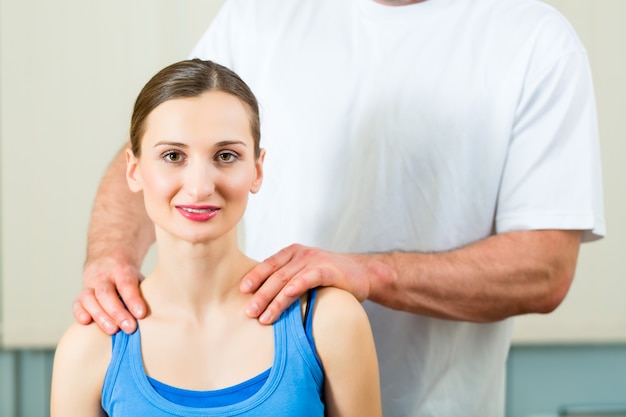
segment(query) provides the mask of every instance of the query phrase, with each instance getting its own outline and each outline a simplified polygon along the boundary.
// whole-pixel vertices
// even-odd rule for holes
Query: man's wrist
[[[376,302],[380,302],[384,299],[386,294],[395,287],[398,279],[398,273],[396,255],[393,251],[386,253],[378,253],[365,255],[368,273],[369,289],[367,299]]]
[[[91,264],[105,262],[109,262],[113,264],[128,265],[138,268],[140,267],[141,263],[138,256],[132,256],[131,251],[120,248],[112,249],[110,246],[105,249],[99,250],[92,248],[88,251],[86,259],[84,263],[84,268]]]

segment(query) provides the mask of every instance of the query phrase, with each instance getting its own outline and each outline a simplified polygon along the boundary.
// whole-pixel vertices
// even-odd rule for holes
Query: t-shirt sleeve
[[[513,230],[546,229],[584,230],[584,241],[599,239],[605,232],[600,154],[595,100],[591,73],[586,52],[567,23],[560,21],[548,21],[546,29],[537,35],[536,45],[528,61],[523,90],[517,109],[509,150],[503,175],[496,217],[496,228],[499,233]]]

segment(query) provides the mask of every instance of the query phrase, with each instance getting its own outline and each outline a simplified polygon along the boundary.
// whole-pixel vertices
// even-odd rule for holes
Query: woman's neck
[[[254,266],[255,262],[244,255],[239,248],[236,233],[223,236],[218,240],[209,242],[192,244],[157,232],[157,264],[142,285],[142,290],[149,304],[166,302],[172,307],[177,306],[198,314],[210,308],[245,302],[245,296],[239,290],[239,283],[244,274]]]

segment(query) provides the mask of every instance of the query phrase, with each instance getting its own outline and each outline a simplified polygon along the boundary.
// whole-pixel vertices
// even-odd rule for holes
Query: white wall
[[[5,346],[53,346],[64,328],[72,321],[71,305],[80,287],[89,212],[98,182],[107,164],[126,139],[132,105],[139,90],[152,74],[167,64],[185,58],[222,3],[216,0],[119,0],[97,1],[69,0],[0,0],[0,86],[1,218],[2,341]]]

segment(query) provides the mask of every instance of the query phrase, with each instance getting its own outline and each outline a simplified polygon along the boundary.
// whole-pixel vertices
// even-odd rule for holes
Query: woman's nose
[[[214,193],[215,189],[215,173],[210,164],[197,162],[189,165],[187,169],[184,186],[185,192],[199,201],[205,199]]]

